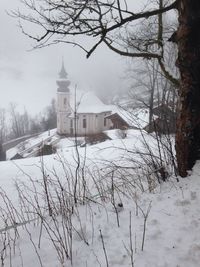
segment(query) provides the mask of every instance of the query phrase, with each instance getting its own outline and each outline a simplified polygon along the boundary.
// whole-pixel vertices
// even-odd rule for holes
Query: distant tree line
[[[34,116],[30,115],[24,107],[24,112],[19,112],[16,103],[10,103],[9,107],[7,110],[4,108],[0,108],[0,160],[5,160],[5,155],[2,144],[10,140],[18,138],[26,135],[30,135],[56,128],[56,103],[55,99],[52,99],[50,104],[40,113]]]

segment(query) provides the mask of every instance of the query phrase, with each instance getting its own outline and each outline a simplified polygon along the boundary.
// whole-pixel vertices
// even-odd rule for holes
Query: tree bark
[[[199,156],[200,148],[200,0],[179,0],[178,6],[179,18],[179,26],[176,37],[179,52],[177,62],[177,66],[179,67],[181,80],[180,84],[179,95],[180,96],[179,111],[177,122],[176,145],[177,160],[179,172],[179,174],[183,177],[187,176],[187,170],[191,170]]]

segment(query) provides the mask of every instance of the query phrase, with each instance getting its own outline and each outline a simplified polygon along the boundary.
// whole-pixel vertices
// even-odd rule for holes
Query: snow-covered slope
[[[145,151],[143,139],[155,149],[156,143],[154,137],[142,132],[133,130],[127,133],[127,138],[122,140],[113,134],[113,139],[96,145],[78,148],[81,164],[81,174],[78,178],[79,183],[78,190],[84,189],[81,182],[83,178],[87,185],[85,202],[74,207],[74,212],[63,228],[64,217],[58,213],[56,217],[48,217],[43,208],[45,202],[42,185],[45,178],[50,180],[48,186],[52,201],[51,204],[54,210],[53,200],[57,193],[70,195],[70,188],[73,189],[77,163],[76,147],[69,147],[68,142],[61,141],[58,155],[52,155],[41,158],[32,158],[15,161],[0,162],[1,177],[0,206],[0,223],[1,227],[0,234],[1,241],[0,246],[0,252],[2,256],[3,266],[53,267],[57,266],[94,267],[98,266],[121,267],[133,266],[138,267],[198,267],[200,258],[200,181],[199,177],[200,169],[200,162],[198,162],[190,176],[177,182],[177,178],[173,176],[166,182],[151,184],[151,192],[149,192],[146,177],[141,175],[140,169],[135,168],[139,160],[137,150]],[[39,219],[24,225],[18,226],[19,222],[27,220],[28,216],[26,212],[23,219],[20,215],[22,210],[33,210],[37,203],[41,206],[41,213],[45,216],[43,225]],[[67,228],[70,221],[72,238],[69,254],[72,259],[72,266],[70,259],[67,260],[58,240],[63,241],[63,246],[68,243]],[[18,179],[18,185],[22,190],[23,199],[18,206],[19,197],[14,181]],[[5,233],[5,228],[9,226],[17,226],[17,235],[12,228]],[[16,238],[8,243],[9,234],[16,234]],[[31,212],[29,219],[37,218],[37,214]],[[62,186],[62,190],[58,191],[57,183],[58,179]],[[13,209],[5,194],[12,202],[18,212]],[[5,221],[5,216],[12,217]],[[123,166],[123,172],[118,170]]]

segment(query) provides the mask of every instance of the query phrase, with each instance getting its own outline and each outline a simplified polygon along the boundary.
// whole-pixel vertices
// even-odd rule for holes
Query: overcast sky
[[[0,0],[0,34],[1,38],[0,47],[0,107],[7,107],[10,102],[17,102],[22,109],[25,106],[30,113],[37,113],[50,103],[51,99],[56,96],[56,81],[61,65],[62,56],[64,58],[65,66],[72,84],[77,84],[78,88],[88,90],[92,89],[105,91],[114,89],[121,90],[126,86],[122,78],[124,76],[125,62],[121,57],[116,55],[106,48],[99,48],[90,59],[86,59],[85,54],[77,48],[71,47],[67,45],[59,45],[46,48],[29,51],[33,45],[32,41],[23,35],[17,25],[17,21],[6,14],[6,10],[17,8],[20,0]]]

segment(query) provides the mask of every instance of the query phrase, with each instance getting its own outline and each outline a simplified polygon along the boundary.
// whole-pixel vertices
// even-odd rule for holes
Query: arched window
[[[83,121],[83,128],[86,128],[87,124],[86,126],[86,118],[84,118]]]

